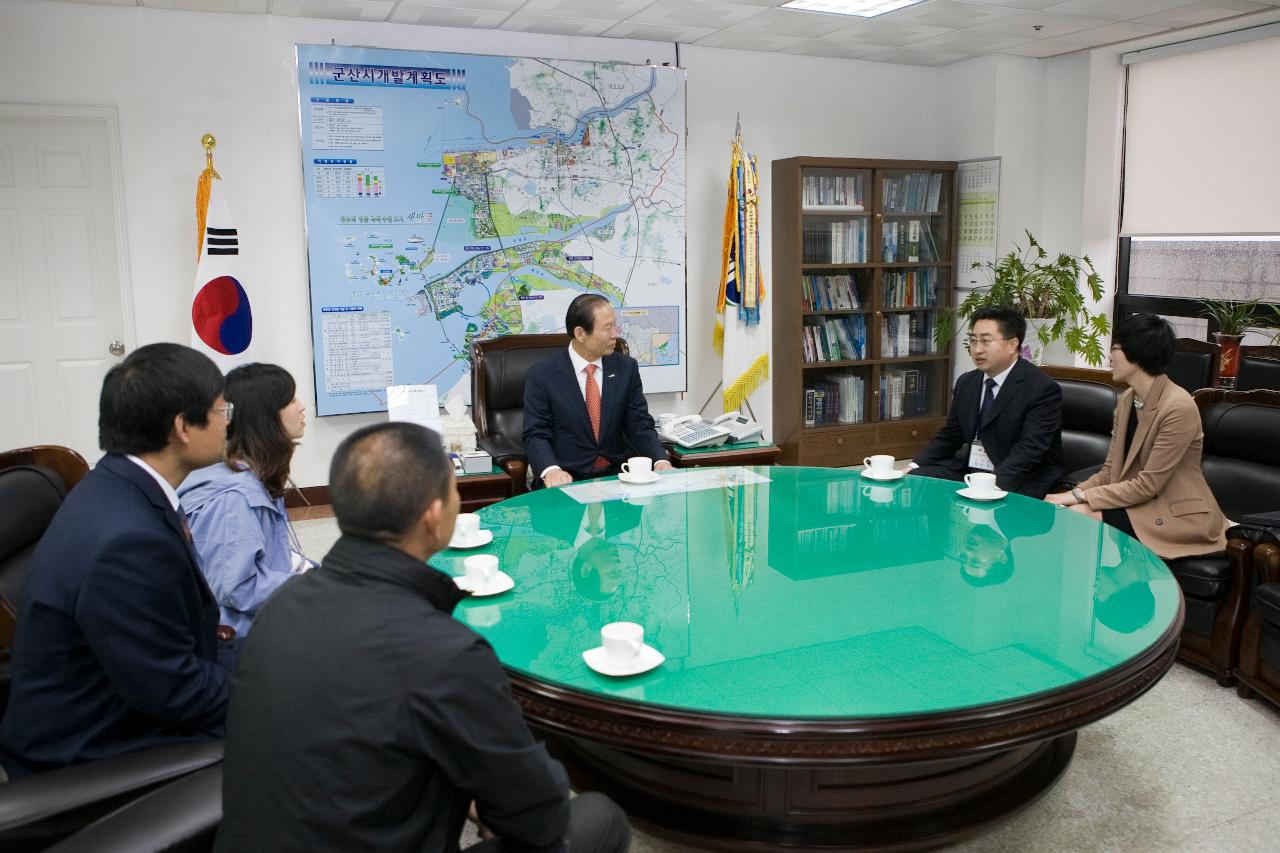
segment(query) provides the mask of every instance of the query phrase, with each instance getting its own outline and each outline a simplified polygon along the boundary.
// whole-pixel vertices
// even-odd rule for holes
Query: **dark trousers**
[[[568,831],[565,839],[569,853],[627,853],[630,841],[630,827],[624,812],[606,795],[596,792],[586,792],[571,799]],[[516,848],[512,845],[505,844],[501,838],[495,838],[467,848],[465,853],[508,853]],[[519,850],[527,852],[529,848],[521,846]]]
[[[959,470],[953,468],[940,465],[931,465],[927,466],[921,466],[911,470],[909,473],[918,476],[924,476],[955,481],[963,481],[965,474],[970,472],[967,467]]]

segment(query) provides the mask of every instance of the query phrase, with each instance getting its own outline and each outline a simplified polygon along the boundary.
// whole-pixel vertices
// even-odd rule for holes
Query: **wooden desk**
[[[673,467],[680,468],[711,467],[733,465],[773,465],[781,452],[779,447],[761,442],[745,442],[733,444],[729,443],[715,447],[707,448],[686,449],[675,445],[665,445],[670,453]]]
[[[512,482],[509,476],[502,469],[495,467],[487,474],[463,474],[456,479],[461,500],[461,511],[472,512],[511,497],[512,493]]]

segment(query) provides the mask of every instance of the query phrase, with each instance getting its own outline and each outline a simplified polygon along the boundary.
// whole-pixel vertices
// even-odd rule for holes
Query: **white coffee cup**
[[[614,622],[606,625],[600,631],[602,644],[606,651],[606,655],[610,662],[616,666],[628,666],[634,663],[643,648],[644,632],[643,626],[632,622]]]
[[[652,467],[653,463],[651,458],[638,456],[632,457],[622,464],[621,470],[630,476],[639,479],[647,479],[653,474]]]
[[[882,504],[892,502],[894,493],[894,488],[887,486],[863,486],[862,491],[863,496],[868,498],[874,502]]]
[[[675,419],[679,417],[679,415],[675,413],[660,413],[656,416],[659,429],[666,430]]]
[[[466,619],[469,624],[479,627],[490,627],[501,622],[501,607],[496,605],[472,607],[466,610]]]
[[[453,539],[462,542],[469,542],[476,539],[480,530],[480,517],[474,513],[459,513],[456,518]]]
[[[982,472],[973,472],[965,475],[964,480],[965,484],[974,494],[982,496],[992,494],[996,491],[996,475],[992,473]]]
[[[487,588],[495,578],[498,570],[498,559],[495,555],[487,554],[480,554],[467,557],[464,561],[464,569],[466,577],[473,591],[481,590]]]
[[[893,472],[895,459],[892,455],[878,454],[864,458],[864,464],[871,473],[877,476],[890,476]]]
[[[966,519],[972,524],[979,525],[977,524],[993,525],[995,521],[994,512],[989,506],[981,507],[970,505],[964,505],[961,509]]]

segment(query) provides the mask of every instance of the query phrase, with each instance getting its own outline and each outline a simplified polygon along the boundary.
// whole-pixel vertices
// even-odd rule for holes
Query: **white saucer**
[[[514,587],[514,580],[504,572],[499,570],[486,588],[479,590],[472,589],[469,579],[465,575],[453,577],[454,582],[458,588],[470,593],[474,597],[487,597],[507,592]]]
[[[970,500],[983,502],[999,500],[1005,497],[1008,493],[1000,489],[996,489],[990,493],[984,494],[976,494],[968,487],[957,490],[956,494],[966,499]]]
[[[648,477],[641,477],[626,472],[622,472],[618,474],[618,479],[625,483],[634,484],[647,484],[655,482],[660,479],[660,475],[652,471]]]
[[[478,533],[475,539],[470,541],[459,540],[456,536],[449,543],[448,548],[455,550],[464,550],[477,548],[489,544],[493,539],[493,534],[492,530],[486,529],[481,529]]]
[[[864,467],[860,476],[870,480],[883,482],[894,481],[900,479],[906,475],[906,470],[896,470],[889,475],[882,476],[872,473],[871,469]]]
[[[590,649],[582,653],[583,658],[589,668],[601,674],[614,677],[621,677],[635,675],[654,669],[666,660],[663,654],[646,643],[630,665],[620,667],[611,662],[607,655],[606,649],[602,646]]]

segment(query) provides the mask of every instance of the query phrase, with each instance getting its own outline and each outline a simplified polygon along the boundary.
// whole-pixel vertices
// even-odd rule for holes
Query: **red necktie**
[[[601,420],[601,398],[600,389],[594,375],[599,366],[589,363],[586,367],[585,396],[586,406],[594,437],[598,445],[600,440]],[[598,456],[595,462],[595,470],[600,470],[608,467],[610,463],[604,456]]]
[[[601,401],[600,390],[594,376],[598,366],[590,363],[586,368],[585,398],[587,410],[595,440],[599,443],[600,433],[601,409]]]

